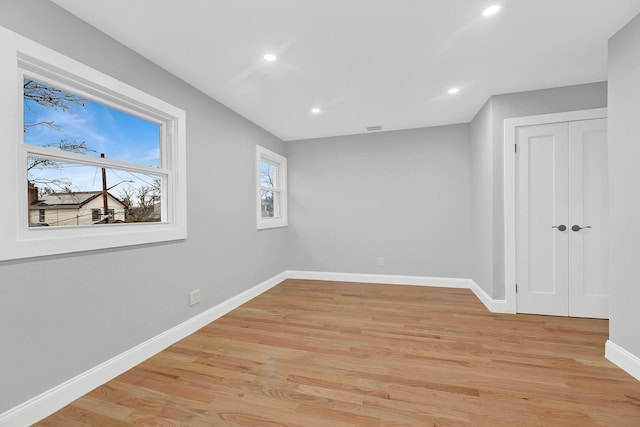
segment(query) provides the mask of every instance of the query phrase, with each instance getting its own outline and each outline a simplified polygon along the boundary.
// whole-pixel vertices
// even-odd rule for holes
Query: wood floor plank
[[[604,359],[604,345],[609,333],[607,320],[489,313],[469,290],[289,279],[38,423],[39,426],[265,426],[321,427],[364,426],[407,426],[496,427],[587,426],[640,427],[640,383]]]

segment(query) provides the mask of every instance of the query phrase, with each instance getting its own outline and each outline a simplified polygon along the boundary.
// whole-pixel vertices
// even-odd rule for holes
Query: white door
[[[569,167],[569,220],[571,232],[569,234],[569,316],[608,318],[608,272],[607,268],[608,246],[608,188],[607,123],[606,119],[570,122]]]
[[[569,235],[567,231],[568,205],[568,127],[566,123],[522,127],[518,128],[516,165],[517,169],[516,263],[517,291],[517,312],[556,315],[568,315],[568,241]]]
[[[606,229],[608,220],[606,119],[580,121],[519,127],[517,131],[516,190],[516,247],[517,311],[523,313],[608,318],[608,295],[606,263],[607,259]]]

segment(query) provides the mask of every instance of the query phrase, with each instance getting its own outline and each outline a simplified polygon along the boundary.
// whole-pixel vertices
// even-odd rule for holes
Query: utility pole
[[[102,171],[102,185],[103,189],[102,193],[103,197],[103,208],[104,216],[103,214],[104,224],[108,224],[109,222],[108,211],[108,196],[107,185],[106,174],[106,170],[103,166]],[[99,155],[101,158],[105,158],[104,152]]]

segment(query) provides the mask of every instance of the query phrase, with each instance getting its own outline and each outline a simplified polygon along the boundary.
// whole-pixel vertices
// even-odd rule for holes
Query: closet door
[[[523,313],[608,318],[607,251],[608,197],[607,166],[606,119],[580,121],[521,127],[517,131],[516,189],[516,245],[517,311]]]
[[[517,312],[566,316],[568,312],[568,237],[568,151],[569,139],[567,123],[518,127],[517,158],[517,206],[516,232],[517,252],[516,256],[517,292]]]
[[[578,317],[587,317],[608,318],[608,296],[609,292],[607,284],[608,224],[607,126],[606,119],[570,122],[569,163],[569,231],[569,316]]]

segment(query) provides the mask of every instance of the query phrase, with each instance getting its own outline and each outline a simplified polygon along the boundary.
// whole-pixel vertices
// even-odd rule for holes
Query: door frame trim
[[[504,173],[503,178],[504,188],[503,200],[504,218],[504,268],[506,313],[517,313],[515,282],[516,284],[516,242],[515,238],[516,232],[515,224],[516,212],[516,175],[515,147],[517,136],[517,127],[576,121],[607,118],[607,108],[594,109],[530,116],[510,118],[504,120]]]

